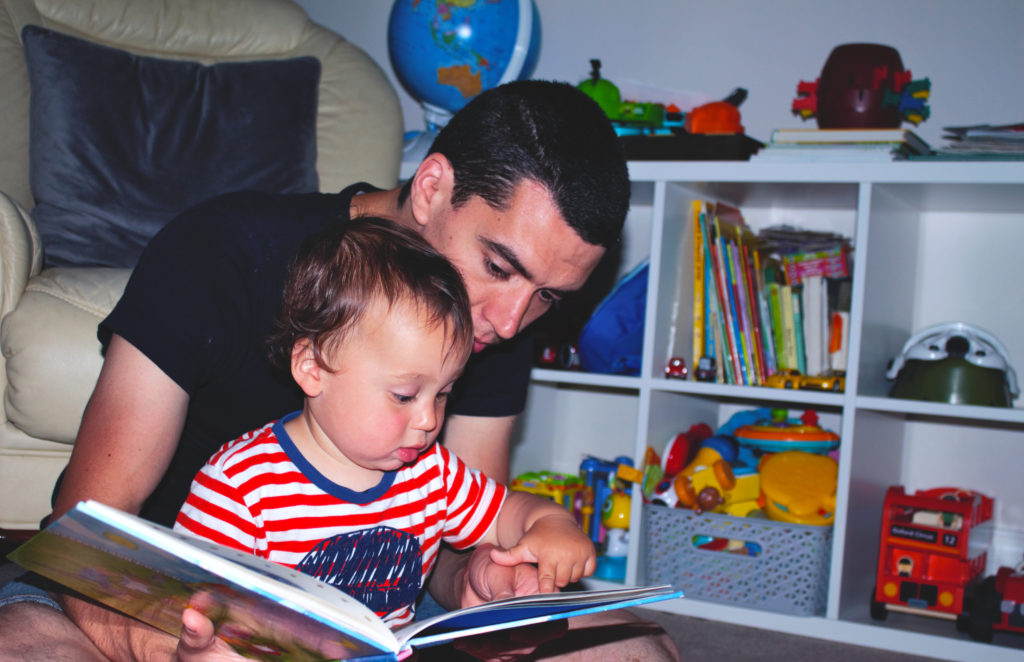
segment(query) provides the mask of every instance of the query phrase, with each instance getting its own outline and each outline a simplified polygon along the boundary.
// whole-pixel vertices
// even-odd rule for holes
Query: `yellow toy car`
[[[783,369],[767,377],[764,385],[769,387],[778,388],[801,389],[826,391],[841,392],[845,390],[845,377],[840,375],[806,376],[801,374],[798,370],[790,369]]]

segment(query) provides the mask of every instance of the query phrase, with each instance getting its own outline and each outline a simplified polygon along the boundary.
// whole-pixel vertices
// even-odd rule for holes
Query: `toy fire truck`
[[[993,499],[975,491],[953,488],[934,488],[907,495],[902,485],[888,488],[884,503],[877,580],[871,607],[871,617],[884,620],[888,610],[906,612],[954,620],[965,617],[965,595],[981,578],[985,570],[988,550],[991,546]]]
[[[1000,567],[996,574],[983,580],[974,597],[967,619],[967,629],[973,639],[984,642],[992,642],[993,630],[1024,633],[1024,562],[1014,568],[1008,567]]]

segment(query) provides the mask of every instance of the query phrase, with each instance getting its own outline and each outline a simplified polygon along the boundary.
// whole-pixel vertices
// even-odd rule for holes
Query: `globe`
[[[538,13],[533,0],[396,0],[391,11],[388,28],[389,55],[395,74],[408,93],[423,106],[427,127],[432,130],[444,125],[452,115],[480,92],[510,81],[528,78],[532,74],[539,53],[540,25]]]

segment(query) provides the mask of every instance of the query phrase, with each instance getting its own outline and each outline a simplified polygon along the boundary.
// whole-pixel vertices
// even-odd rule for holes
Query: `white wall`
[[[766,141],[774,127],[817,126],[812,119],[806,122],[789,112],[798,81],[816,79],[831,49],[837,44],[860,41],[886,44],[898,48],[905,67],[917,78],[931,78],[931,117],[915,130],[933,146],[942,146],[942,126],[1024,121],[1024,0],[1007,0],[703,0],[536,0],[542,23],[541,53],[534,77],[578,82],[587,76],[591,57],[603,60],[603,76],[615,82],[633,81],[721,98],[739,86],[750,93],[741,110],[747,135]],[[335,30],[368,52],[390,76],[401,96],[408,130],[423,129],[422,111],[394,79],[387,52],[386,31],[391,0],[297,0],[315,20]]]

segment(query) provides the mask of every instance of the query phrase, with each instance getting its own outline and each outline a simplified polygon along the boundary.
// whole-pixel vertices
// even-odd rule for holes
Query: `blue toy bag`
[[[612,290],[597,306],[582,330],[577,345],[579,356],[583,369],[590,372],[612,374],[639,375],[641,366],[649,261],[644,261],[619,281]]]

